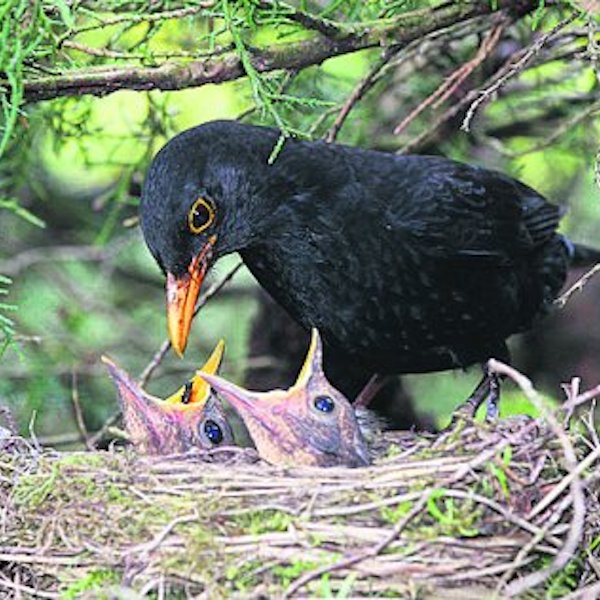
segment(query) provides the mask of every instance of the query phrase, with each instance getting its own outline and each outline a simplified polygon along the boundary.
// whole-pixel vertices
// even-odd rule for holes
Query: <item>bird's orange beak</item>
[[[204,278],[208,269],[210,257],[216,240],[216,236],[210,236],[201,250],[193,259],[184,275],[177,277],[171,273],[167,274],[166,290],[168,335],[173,348],[179,356],[183,356],[187,343],[196,304]]]

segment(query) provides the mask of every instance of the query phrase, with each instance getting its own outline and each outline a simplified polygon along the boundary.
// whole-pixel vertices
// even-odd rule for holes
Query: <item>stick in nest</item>
[[[564,544],[550,565],[543,569],[534,572],[505,586],[504,591],[508,596],[516,596],[544,582],[553,574],[563,568],[575,554],[579,543],[583,535],[586,512],[585,499],[583,485],[577,469],[577,458],[572,444],[568,437],[556,418],[545,406],[543,401],[527,377],[512,367],[495,359],[491,359],[488,363],[489,369],[497,374],[507,376],[517,384],[526,397],[540,412],[544,416],[563,448],[565,463],[568,473],[565,478],[571,479],[569,485],[573,511],[570,527]]]

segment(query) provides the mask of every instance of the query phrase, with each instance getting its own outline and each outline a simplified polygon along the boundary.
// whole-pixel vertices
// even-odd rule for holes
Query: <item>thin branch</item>
[[[432,142],[439,133],[440,129],[450,121],[471,107],[481,96],[481,90],[475,89],[466,94],[463,98],[450,107],[441,115],[433,121],[432,125],[401,148],[397,153],[404,154],[419,152],[423,147]],[[511,77],[517,73],[514,65],[529,55],[532,50],[533,44],[522,49],[513,55],[494,73],[489,77],[483,85],[483,90],[498,89]],[[546,44],[557,36],[563,33],[556,28],[544,37]],[[534,44],[539,43],[539,38]]]
[[[565,292],[555,299],[554,303],[560,308],[564,307],[574,293],[580,292],[593,276],[600,271],[600,263],[598,263],[573,283]]]
[[[108,19],[101,19],[97,18],[97,23],[92,25],[88,25],[75,29],[70,29],[64,37],[58,40],[60,46],[67,37],[73,37],[82,33],[113,26],[120,24],[130,25],[134,23],[149,23],[182,18],[195,15],[205,10],[214,6],[215,2],[211,0],[207,2],[200,2],[199,4],[174,10],[151,13],[144,11],[143,14],[137,14],[129,13]]]
[[[440,106],[447,98],[453,94],[456,90],[465,80],[489,55],[498,43],[508,23],[507,21],[503,21],[495,26],[484,39],[473,58],[461,66],[448,76],[436,90],[426,98],[397,125],[394,130],[394,135],[398,135],[419,115],[427,108],[432,105],[436,107]]]
[[[600,383],[584,393],[569,395],[568,399],[562,406],[562,407],[570,418],[573,411],[578,407],[589,402],[594,399],[600,396]]]
[[[575,554],[583,533],[586,511],[585,497],[582,482],[578,471],[577,456],[570,440],[554,415],[547,410],[541,398],[528,378],[510,366],[495,359],[491,359],[488,363],[488,368],[495,373],[509,377],[516,383],[530,402],[542,413],[558,439],[563,448],[565,466],[568,471],[566,478],[569,484],[571,500],[573,506],[571,523],[563,546],[553,560],[547,567],[531,573],[507,585],[504,590],[508,596],[517,596],[547,580],[552,574],[563,568]]]
[[[416,57],[424,57],[434,52],[443,44],[448,44],[453,39],[461,39],[468,35],[476,34],[486,30],[489,26],[488,19],[479,17],[479,23],[474,19],[466,23],[462,22],[446,28],[437,30],[418,39],[403,47],[387,46],[379,60],[357,84],[341,107],[335,106],[322,113],[311,127],[310,132],[317,131],[322,122],[328,118],[334,111],[340,111],[333,124],[323,139],[328,142],[334,141],[345,122],[349,114],[372,87],[376,85],[388,71],[392,69],[397,70],[402,66]],[[399,53],[403,54],[397,59]]]
[[[570,117],[561,123],[554,126],[551,134],[543,139],[539,142],[523,150],[517,151],[511,151],[502,144],[486,135],[486,141],[492,145],[494,149],[501,153],[501,154],[510,158],[517,158],[531,153],[538,152],[552,145],[564,135],[573,132],[574,128],[600,110],[600,101],[596,101]]]
[[[400,50],[402,48],[394,47],[385,50],[380,59],[358,83],[345,102],[332,125],[325,135],[324,140],[329,143],[334,141],[347,118],[350,112],[363,97],[373,86],[377,80],[377,76],[381,71]]]
[[[71,397],[74,415],[76,424],[82,440],[84,441],[88,450],[92,450],[95,448],[89,442],[89,434],[84,420],[80,402],[77,377],[77,373],[73,369],[72,376],[72,390]]]
[[[91,447],[96,448],[99,442],[103,439],[106,434],[118,421],[120,417],[121,413],[119,412],[115,412],[107,419],[99,430],[89,437],[88,443]]]
[[[306,29],[316,31],[329,38],[336,38],[344,33],[344,30],[337,24],[331,20],[319,17],[304,11],[298,10],[289,5],[285,5],[280,2],[270,2],[263,1],[258,4],[262,9],[271,9],[275,7],[284,7],[290,12],[284,13],[285,18],[300,24]]]
[[[290,598],[300,589],[315,579],[320,577],[325,574],[338,570],[348,568],[369,558],[372,558],[382,553],[388,546],[394,542],[406,527],[426,506],[429,500],[431,493],[426,493],[421,498],[404,517],[397,522],[387,537],[377,544],[366,551],[339,561],[335,563],[309,572],[295,580],[285,591],[283,598]]]
[[[509,68],[505,74],[488,87],[478,92],[478,96],[470,105],[464,118],[460,129],[467,132],[470,130],[470,124],[477,110],[481,104],[487,101],[510,79],[522,71],[529,62],[535,57],[545,44],[551,40],[578,16],[575,12],[568,17],[559,22],[552,30],[541,36],[532,44],[525,51],[517,60],[512,61]]]
[[[440,8],[405,13],[393,19],[383,20],[372,26],[356,27],[333,39],[318,34],[310,39],[274,45],[268,48],[256,49],[248,48],[251,65],[259,73],[283,69],[298,69],[320,63],[329,58],[368,48],[387,45],[392,39],[394,45],[403,46],[432,32],[478,16],[498,12],[489,2],[447,4]],[[241,57],[235,51],[215,58],[208,58],[187,62],[168,61],[157,67],[144,67],[130,65],[119,68],[103,67],[69,71],[59,76],[40,77],[23,81],[24,99],[31,102],[66,96],[89,94],[101,96],[121,89],[144,90],[175,90],[238,79],[246,74]],[[500,9],[511,8],[519,17],[537,8],[538,0],[522,0],[518,2],[499,1]],[[0,85],[8,85],[5,81],[0,80]]]
[[[584,587],[580,588],[573,592],[562,597],[562,600],[595,600],[600,597],[600,582],[598,583],[594,583]]]
[[[26,250],[9,259],[0,262],[0,272],[13,277],[30,267],[40,263],[55,262],[87,261],[92,262],[105,262],[117,254],[133,239],[129,235],[120,239],[112,241],[110,245],[104,246],[83,246],[71,245],[42,247]]]
[[[67,40],[61,46],[92,56],[120,60],[142,60],[147,63],[152,60],[180,58],[197,58],[205,56],[215,56],[229,52],[233,49],[232,43],[226,46],[211,48],[210,50],[189,52],[180,50],[169,52],[155,53],[149,54],[117,51],[106,48],[100,48],[89,46],[79,42]]]

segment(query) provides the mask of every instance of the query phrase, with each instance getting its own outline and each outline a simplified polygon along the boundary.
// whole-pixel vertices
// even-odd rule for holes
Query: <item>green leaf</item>
[[[75,24],[73,16],[71,12],[70,6],[63,0],[52,0],[50,3],[56,6],[64,23],[68,28],[72,29]]]
[[[339,600],[350,598],[353,586],[358,576],[356,573],[352,573],[343,580],[341,585],[335,598]]]
[[[45,228],[45,222],[25,208],[20,205],[16,199],[12,198],[0,198],[0,209],[4,209],[9,210],[26,221],[40,228]]]
[[[437,520],[441,523],[448,523],[448,515],[443,513],[439,508],[436,501],[440,499],[445,497],[446,491],[443,487],[432,491],[427,501],[427,508],[430,514]]]
[[[533,15],[532,20],[532,30],[536,30],[538,27],[545,13],[545,0],[539,0],[538,6]]]

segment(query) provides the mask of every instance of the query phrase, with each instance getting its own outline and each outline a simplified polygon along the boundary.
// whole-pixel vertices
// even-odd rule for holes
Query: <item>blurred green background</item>
[[[325,134],[355,86],[381,59],[382,49],[376,48],[341,56],[299,71],[269,73],[222,84],[171,92],[119,91],[101,98],[85,95],[27,104],[14,97],[19,83],[3,87],[3,148],[0,163],[0,311],[3,344],[0,359],[0,401],[10,407],[24,433],[31,424],[42,441],[73,441],[78,437],[71,396],[77,392],[88,431],[96,431],[116,409],[115,392],[98,357],[107,353],[132,374],[140,374],[166,337],[163,278],[146,249],[136,222],[140,186],[150,159],[169,137],[188,127],[220,117],[283,126],[292,134],[317,139]],[[461,130],[462,110],[419,149],[506,171],[570,210],[562,227],[575,240],[600,246],[600,198],[595,178],[600,126],[597,64],[586,55],[597,41],[597,23],[590,15],[581,15],[518,76],[512,78],[490,102],[479,108],[469,133]],[[3,19],[4,52],[0,70],[23,80],[105,65],[156,65],[167,59],[185,61],[238,44],[233,52],[309,38],[315,33],[256,2],[224,3],[172,3],[106,2],[101,12],[84,2],[47,2],[27,13],[28,2],[11,1]],[[337,139],[343,143],[396,151],[417,138],[443,112],[485,81],[505,60],[552,29],[571,8],[566,5],[536,12],[506,27],[497,46],[441,106],[425,110],[398,136],[393,128],[452,73],[475,55],[491,23],[476,21],[471,33],[458,31],[440,46],[425,39],[419,51],[400,52],[378,76],[377,82],[351,112]],[[212,299],[196,320],[185,360],[168,353],[147,388],[161,396],[177,388],[206,358],[220,337],[227,341],[223,375],[240,382],[246,370],[274,358],[265,355],[247,359],[248,336],[257,305],[255,282],[244,268],[222,292]],[[470,393],[480,374],[476,371],[405,378],[419,410],[430,414],[441,425],[454,406]],[[337,23],[371,23],[440,4],[435,2],[297,2],[294,7]],[[504,413],[532,411],[518,395],[507,389],[502,407]],[[208,286],[224,277],[239,259],[228,256],[211,272]],[[196,6],[198,10],[188,16],[171,16],[172,12]],[[556,387],[548,392],[557,399],[562,394]],[[29,18],[30,31],[19,26]]]

